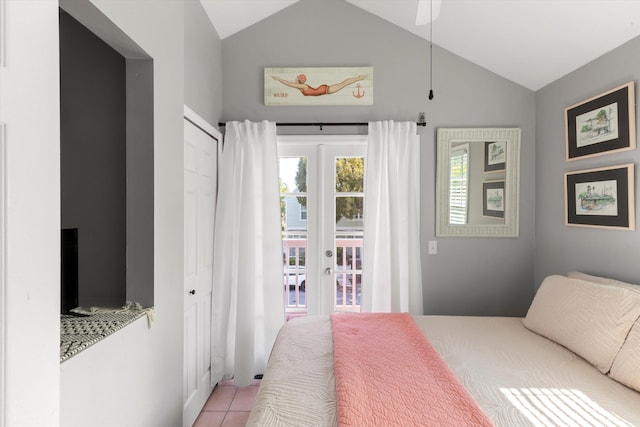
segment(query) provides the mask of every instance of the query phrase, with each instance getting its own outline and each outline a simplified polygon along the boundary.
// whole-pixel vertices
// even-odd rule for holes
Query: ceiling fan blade
[[[442,0],[418,0],[418,5],[417,9],[415,25],[417,26],[424,25],[428,24],[434,21],[438,18],[441,8]],[[431,16],[431,7],[433,14],[433,19]]]

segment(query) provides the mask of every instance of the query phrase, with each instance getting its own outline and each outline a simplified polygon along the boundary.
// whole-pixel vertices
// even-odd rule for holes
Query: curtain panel
[[[369,137],[365,169],[365,191],[363,257],[363,279],[361,307],[363,312],[408,312],[412,314],[423,314],[422,284],[420,246],[420,140],[415,122],[382,121],[369,123]]]
[[[212,384],[218,383],[221,379],[233,377],[239,386],[248,385],[255,375],[263,373],[276,336],[284,321],[284,309],[282,271],[282,254],[277,143],[275,122],[258,122],[227,122],[220,171],[219,192],[214,242],[214,272],[213,276],[211,356]]]

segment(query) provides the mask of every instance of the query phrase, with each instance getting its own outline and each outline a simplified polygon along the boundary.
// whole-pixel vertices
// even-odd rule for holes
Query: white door
[[[331,289],[331,300],[324,302],[331,304],[334,311],[360,311],[364,210],[364,170],[366,146],[362,144],[321,145],[320,150],[322,190],[320,196],[322,212],[321,217],[321,243],[322,289]]]
[[[334,311],[359,311],[360,307],[362,259],[364,181],[364,166],[367,136],[312,136],[280,136],[279,141],[283,246],[283,271],[285,306],[289,315],[304,314],[323,314]]]
[[[191,427],[212,390],[210,383],[210,344],[214,217],[217,189],[217,165],[218,141],[185,119],[184,124],[184,336],[183,425]]]

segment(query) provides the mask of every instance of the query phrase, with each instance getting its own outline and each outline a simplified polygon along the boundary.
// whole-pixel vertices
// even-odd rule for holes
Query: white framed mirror
[[[521,130],[517,128],[438,128],[437,133],[436,221],[436,236],[465,237],[517,237],[519,232],[519,175]]]

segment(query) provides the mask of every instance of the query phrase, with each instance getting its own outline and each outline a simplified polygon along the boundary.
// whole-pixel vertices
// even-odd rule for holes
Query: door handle
[[[325,275],[327,276],[331,276],[333,272],[332,268],[331,267],[327,267],[324,272]]]
[[[189,294],[194,295],[196,294],[196,290],[195,289],[191,289],[193,290],[189,291]]]

